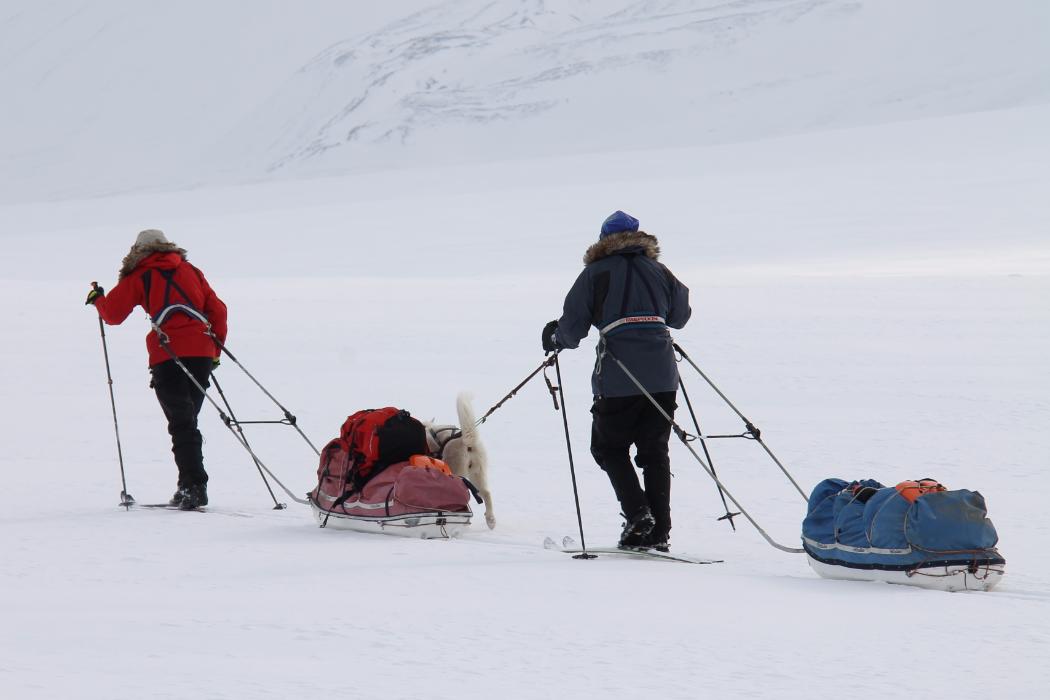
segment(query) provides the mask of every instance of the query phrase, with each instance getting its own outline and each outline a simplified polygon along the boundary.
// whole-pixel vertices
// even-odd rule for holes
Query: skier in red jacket
[[[94,305],[103,321],[111,325],[121,324],[138,305],[150,316],[152,328],[146,338],[153,387],[167,420],[174,458],[179,471],[178,487],[169,504],[190,511],[207,504],[207,474],[203,466],[202,439],[196,422],[205,397],[201,389],[210,387],[210,374],[219,361],[220,344],[225,343],[227,328],[227,309],[199,270],[188,262],[185,250],[170,242],[160,230],[141,231],[122,264],[117,285],[107,294],[97,285],[89,292],[86,303]],[[194,377],[197,387],[180,364]]]

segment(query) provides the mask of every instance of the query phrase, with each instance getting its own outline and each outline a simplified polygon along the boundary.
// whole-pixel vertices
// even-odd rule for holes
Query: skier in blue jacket
[[[626,520],[620,540],[620,547],[649,547],[667,552],[671,526],[670,507],[670,468],[668,450],[671,425],[635,383],[606,355],[606,350],[620,360],[663,409],[673,417],[679,376],[669,328],[681,329],[691,315],[688,289],[659,260],[659,240],[639,229],[639,220],[618,210],[603,222],[599,240],[586,250],[584,268],[565,298],[562,318],[546,324],[541,335],[544,351],[576,348],[593,325],[600,333],[592,382],[593,395],[591,452],[598,465],[607,473]],[[632,465],[629,451],[632,444],[636,447],[635,464],[643,470],[644,490]]]

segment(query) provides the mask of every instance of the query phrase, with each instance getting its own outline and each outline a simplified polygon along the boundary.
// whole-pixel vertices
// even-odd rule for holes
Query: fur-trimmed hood
[[[660,252],[658,238],[642,231],[627,231],[609,235],[593,244],[587,249],[583,259],[584,264],[588,265],[597,261],[615,254],[623,252],[631,248],[636,248],[650,258],[658,261]]]
[[[134,271],[145,258],[155,253],[175,253],[181,256],[183,260],[187,260],[187,251],[171,242],[155,242],[143,245],[133,245],[124,258],[117,279],[123,279]]]

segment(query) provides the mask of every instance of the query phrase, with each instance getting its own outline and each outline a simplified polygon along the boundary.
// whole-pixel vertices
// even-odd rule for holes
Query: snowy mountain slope
[[[550,2],[496,3],[467,0],[444,4],[406,18],[369,35],[332,46],[299,71],[253,119],[237,128],[255,142],[258,134],[274,135],[264,163],[269,170],[306,166],[331,169],[427,159],[440,161],[735,141],[788,133],[1041,103],[1050,99],[1050,53],[1044,41],[1050,22],[1046,5],[1016,6],[1017,14],[1004,9],[990,23],[978,3],[945,4],[822,0],[751,0],[736,2]],[[290,116],[288,105],[304,106]],[[261,153],[248,146],[240,154]]]
[[[156,0],[62,0],[44,3],[33,0],[6,0],[0,9],[0,166],[1,199],[12,202],[20,192],[55,198],[78,193],[94,194],[166,183],[189,184],[206,174],[201,166],[215,137],[228,131],[270,95],[278,84],[327,44],[389,21],[403,12],[424,6],[426,2],[353,3],[319,0],[310,3],[309,10],[284,2],[212,2],[193,0],[173,4]]]
[[[1041,104],[1050,97],[1050,8],[1040,0],[1009,0],[991,10],[985,2],[934,0],[662,0],[487,2],[402,0],[377,6],[317,0],[306,9],[282,3],[51,2],[7,1],[0,23],[0,177],[0,201],[64,197],[154,187],[408,165],[729,142],[797,132]]]

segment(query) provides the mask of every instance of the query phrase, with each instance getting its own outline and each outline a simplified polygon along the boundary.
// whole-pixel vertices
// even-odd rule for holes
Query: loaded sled
[[[998,538],[980,493],[967,490],[948,490],[933,480],[908,481],[888,488],[874,480],[848,481],[832,478],[820,483],[812,492],[802,530],[803,545],[812,569],[824,578],[889,582],[947,591],[970,590],[987,591],[994,587],[1005,573],[1005,561],[996,548]]]
[[[471,490],[465,480],[454,475],[446,464],[428,455],[425,428],[406,411],[389,408],[360,411],[347,418],[338,437],[329,442],[321,452],[317,486],[307,497],[319,526],[423,538],[452,538],[469,526],[473,514],[469,504]]]

